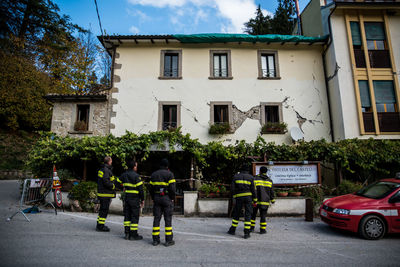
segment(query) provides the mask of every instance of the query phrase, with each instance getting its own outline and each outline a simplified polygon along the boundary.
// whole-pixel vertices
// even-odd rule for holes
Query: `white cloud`
[[[196,6],[197,10],[196,14],[187,14],[183,9],[179,9],[174,13],[179,16],[188,15],[194,16],[194,23],[196,24],[201,20],[205,20],[207,17],[207,12],[204,11],[204,7],[216,9],[218,15],[228,20],[228,23],[221,25],[221,32],[233,32],[237,33],[242,32],[243,24],[255,15],[255,12],[257,7],[253,0],[128,0],[128,2],[135,5],[149,6],[158,7],[156,8],[177,7],[184,8],[185,6],[190,4]],[[264,9],[263,10],[263,15],[271,15],[272,13]],[[172,19],[172,23],[177,24],[177,19]]]
[[[133,34],[138,34],[139,33],[139,29],[137,27],[133,26],[132,25],[129,29],[129,32]]]
[[[140,21],[141,22],[150,21],[151,19],[152,18],[145,13],[139,10],[136,10],[126,9],[127,14],[133,17],[138,17]]]

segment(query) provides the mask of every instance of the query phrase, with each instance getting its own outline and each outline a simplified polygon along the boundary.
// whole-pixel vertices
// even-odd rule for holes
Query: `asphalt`
[[[226,234],[230,224],[230,218],[173,217],[175,246],[167,247],[162,245],[155,247],[151,246],[152,216],[140,217],[139,231],[145,238],[140,241],[127,241],[123,239],[123,217],[118,215],[109,215],[106,223],[112,230],[108,233],[95,232],[96,214],[84,213],[60,212],[56,215],[50,210],[44,210],[38,214],[28,214],[32,222],[27,222],[21,214],[17,214],[11,221],[7,221],[8,217],[18,210],[19,186],[16,181],[0,181],[0,266],[150,266],[352,266],[400,266],[400,235],[388,235],[383,239],[376,241],[363,240],[354,234],[333,230],[316,218],[313,222],[305,222],[303,218],[295,217],[276,217],[268,218],[267,235],[253,233],[250,239],[243,239],[243,222],[239,223],[236,235],[232,236]]]

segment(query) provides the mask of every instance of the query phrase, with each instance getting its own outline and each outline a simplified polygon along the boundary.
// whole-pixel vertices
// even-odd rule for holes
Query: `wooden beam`
[[[134,40],[137,45],[138,43],[138,42],[136,38]]]

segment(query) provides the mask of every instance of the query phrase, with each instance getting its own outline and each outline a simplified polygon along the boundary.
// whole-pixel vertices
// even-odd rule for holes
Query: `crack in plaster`
[[[339,67],[336,61],[336,64],[334,72],[331,76],[329,76],[326,78],[328,82],[334,78],[335,77],[336,77],[340,68],[340,65]]]
[[[232,110],[233,122],[231,126],[232,131],[236,131],[239,127],[240,128],[243,123],[246,119],[260,120],[260,109],[261,109],[260,105],[254,106],[247,111],[245,112],[238,109],[236,105],[232,105]]]

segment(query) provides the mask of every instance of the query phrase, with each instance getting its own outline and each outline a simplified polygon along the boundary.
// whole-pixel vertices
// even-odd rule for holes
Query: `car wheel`
[[[364,238],[370,240],[376,240],[381,238],[385,235],[386,231],[386,227],[385,222],[379,217],[374,215],[370,215],[365,217],[361,220],[359,227],[359,234]]]

